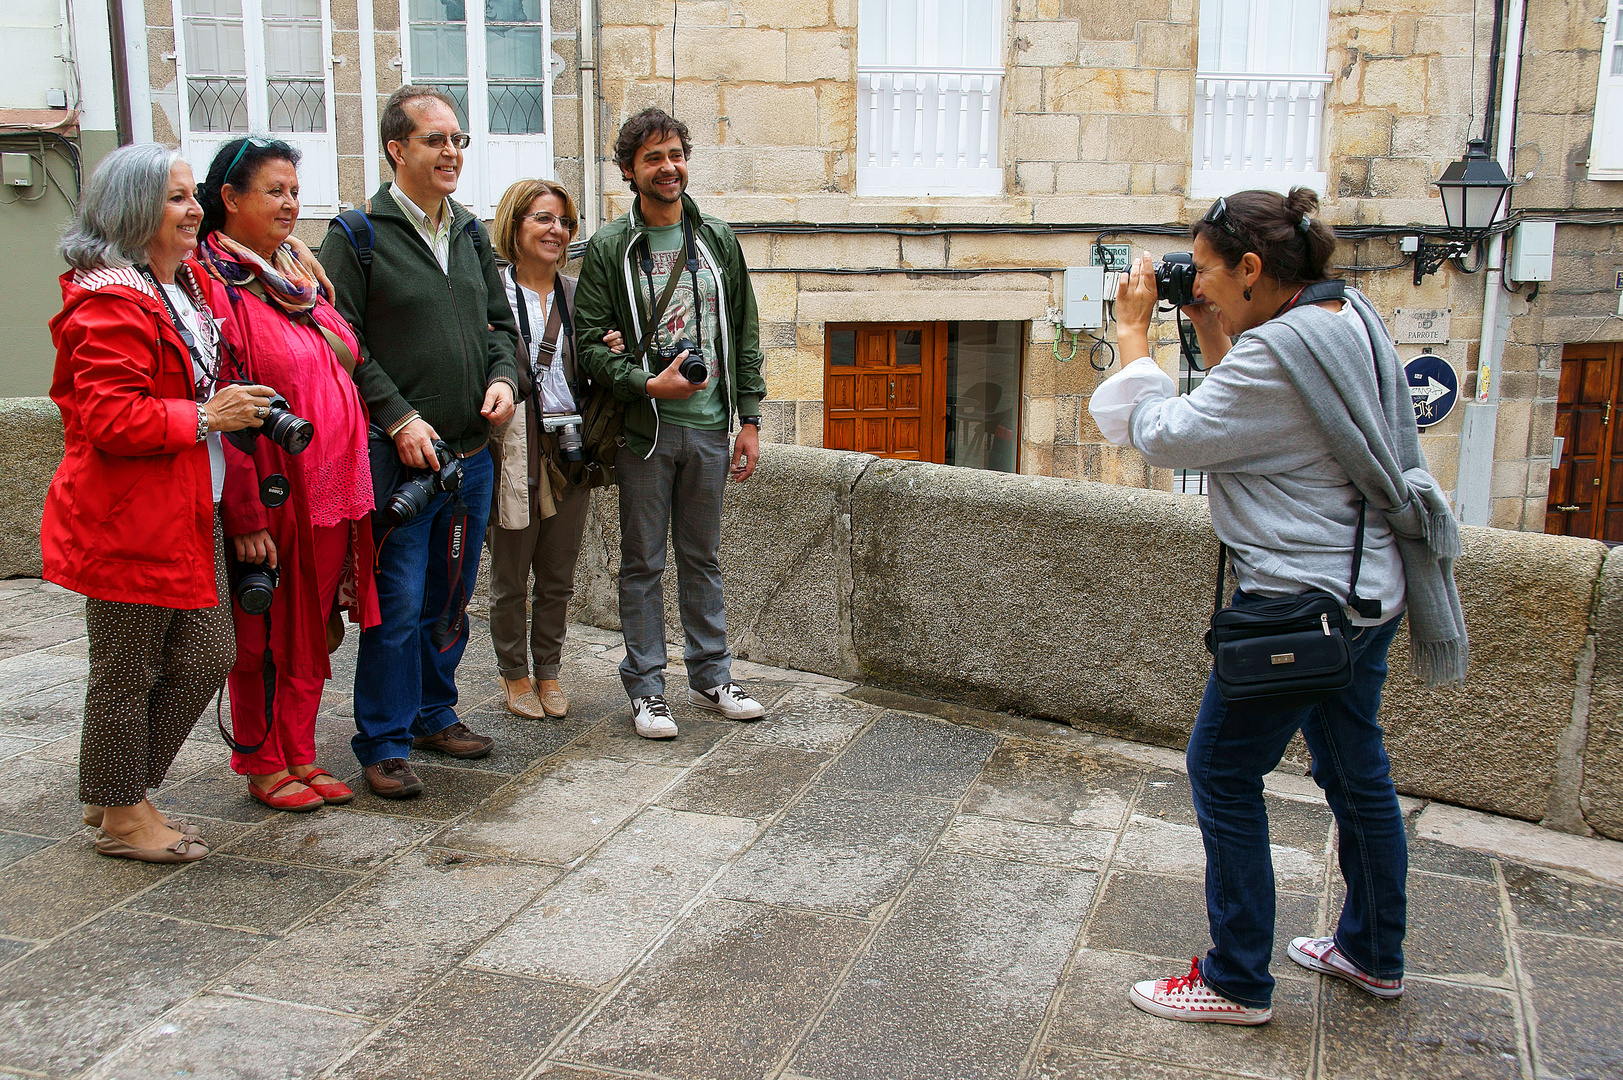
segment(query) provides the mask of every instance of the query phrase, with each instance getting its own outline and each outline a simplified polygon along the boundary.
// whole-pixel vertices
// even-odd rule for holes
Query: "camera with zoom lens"
[[[543,415],[543,430],[554,433],[557,439],[560,453],[566,462],[579,462],[583,460],[582,439],[583,418],[577,413]]]
[[[1194,294],[1195,269],[1191,252],[1170,252],[1154,265],[1154,270],[1158,300],[1173,308],[1178,308],[1199,303]]]
[[[263,564],[238,563],[233,583],[233,594],[244,612],[250,615],[262,615],[270,609],[276,587],[279,583],[279,573],[277,569]]]
[[[264,435],[286,452],[295,455],[303,452],[312,441],[315,431],[312,423],[292,412],[286,399],[277,393],[271,400],[259,428],[246,428],[224,433],[224,438],[246,455],[253,456],[258,436]],[[231,385],[253,385],[255,384],[234,380]]]
[[[663,366],[668,365],[685,350],[689,355],[680,363],[678,371],[692,384],[703,384],[709,377],[709,369],[701,348],[684,336],[673,343],[656,350],[656,355]]]
[[[438,468],[418,470],[412,477],[401,484],[390,497],[384,510],[385,517],[394,525],[404,524],[423,511],[438,494],[456,492],[463,483],[463,466],[442,440],[435,440],[432,445]]]

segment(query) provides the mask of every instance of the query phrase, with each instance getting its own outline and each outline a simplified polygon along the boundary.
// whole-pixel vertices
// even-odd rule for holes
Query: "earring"
[[[1252,298],[1252,288],[1248,285],[1243,292],[1244,299],[1249,302]]]

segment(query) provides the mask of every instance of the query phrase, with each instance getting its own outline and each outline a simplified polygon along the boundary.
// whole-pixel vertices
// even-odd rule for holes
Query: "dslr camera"
[[[543,426],[545,431],[554,433],[557,439],[561,456],[568,462],[579,462],[583,460],[582,439],[583,417],[577,413],[543,415]]]
[[[262,615],[270,609],[276,587],[279,583],[279,571],[263,564],[236,563],[232,587],[237,602],[245,613],[251,615]]]
[[[689,355],[680,363],[679,372],[692,384],[702,384],[709,378],[709,370],[702,349],[685,336],[664,347],[656,349],[656,355],[662,366],[667,366],[685,350]]]
[[[433,448],[438,468],[421,470],[400,485],[390,497],[383,512],[387,520],[394,525],[404,524],[423,511],[438,494],[457,492],[463,483],[463,466],[442,440],[434,440]]]
[[[312,441],[315,430],[312,423],[292,412],[286,399],[278,394],[271,399],[268,412],[259,428],[245,428],[235,431],[223,433],[226,440],[246,455],[253,456],[258,436],[264,435],[289,454],[295,455],[304,451]],[[233,385],[254,385],[236,379]]]
[[[1180,308],[1198,303],[1194,295],[1195,269],[1191,252],[1171,252],[1165,255],[1154,266],[1158,300],[1172,308]]]

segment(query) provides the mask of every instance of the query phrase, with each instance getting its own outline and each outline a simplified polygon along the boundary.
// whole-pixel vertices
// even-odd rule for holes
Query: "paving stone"
[[[1192,956],[1203,956],[1212,947],[1203,882],[1123,871],[1112,871],[1107,880],[1088,929],[1087,946],[1168,958],[1175,963],[1185,963]],[[1276,891],[1275,938],[1269,970],[1278,978],[1303,978],[1311,976],[1287,957],[1288,943],[1293,936],[1320,936],[1319,898]]]
[[[165,784],[177,783],[205,770],[229,763],[229,752],[220,741],[216,731],[211,738],[200,738],[195,734],[183,742],[165,778]],[[29,756],[36,759],[72,767],[77,771],[80,755],[81,733],[76,731],[70,735],[39,746]],[[212,714],[208,714],[212,731]]]
[[[0,871],[0,934],[33,939],[48,939],[143,890],[176,871],[177,867],[102,856],[94,851],[92,833],[81,825],[79,834],[35,852]]]
[[[359,773],[349,785],[355,790],[355,799],[345,806],[352,810],[440,821],[447,821],[477,809],[512,779],[508,776],[414,760],[411,765],[425,787],[422,793],[407,799],[383,799],[373,794]]]
[[[87,630],[80,600],[80,611],[31,621],[13,627],[0,627],[0,659],[44,649],[70,641],[85,638]]]
[[[333,871],[236,858],[224,854],[212,856],[184,870],[126,904],[129,909],[272,933],[284,930],[362,879],[357,876]]]
[[[25,954],[35,947],[35,942],[6,938],[0,938],[0,967]]]
[[[1320,1075],[1328,1080],[1362,1080],[1379,1075],[1415,1076],[1435,1080],[1485,1080],[1492,1077],[1518,1078],[1522,1073],[1517,1051],[1513,1005],[1508,993],[1406,978],[1404,996],[1395,1000],[1380,1000],[1338,979],[1325,979],[1323,989]]]
[[[480,971],[455,970],[397,1017],[332,1074],[339,1080],[515,1080],[525,1074],[544,1048],[596,998],[591,991]]]
[[[600,843],[681,775],[675,768],[632,761],[553,759],[548,770],[516,780],[488,805],[445,831],[436,842],[458,849],[561,864],[568,864]]]
[[[936,1077],[952,1080],[1013,1076],[1036,1034],[1092,897],[1095,874],[951,854],[938,854],[926,863],[866,954],[859,960],[835,1001],[790,1064],[795,1071],[832,1080],[862,1077]]]
[[[458,711],[461,717],[474,731],[495,738],[495,744],[490,754],[481,759],[461,760],[415,750],[410,757],[413,765],[424,762],[441,766],[515,775],[524,772],[535,760],[555,753],[583,735],[592,726],[591,722],[576,718],[537,720],[517,716],[508,712],[498,695],[486,707]]]
[[[1462,981],[1505,980],[1509,978],[1507,953],[1499,907],[1499,895],[1496,885],[1411,873],[1407,877],[1408,930],[1404,944],[1405,969],[1409,973],[1444,975]]]
[[[1142,767],[1081,750],[1062,749],[1021,740],[1007,740],[993,752],[964,800],[964,811],[989,816],[1052,824],[1119,829],[1145,771]]]
[[[984,762],[999,743],[996,737],[936,720],[903,713],[888,712],[858,738],[825,773],[821,783],[830,787],[958,799],[974,780]]]
[[[848,744],[864,726],[880,715],[880,709],[844,696],[817,690],[796,688],[786,691],[765,722],[755,724],[741,732],[740,739],[815,752],[833,753]]]
[[[1495,882],[1494,860],[1485,854],[1416,835],[1416,824],[1420,814],[1410,814],[1406,820],[1409,869],[1469,878],[1487,882]]]
[[[26,753],[31,753],[37,757],[41,756],[38,752],[43,750],[50,746],[51,742],[37,739],[10,735],[0,735],[0,762]],[[77,760],[75,756],[75,765]]]
[[[87,1073],[86,1080],[129,1080],[133,1077],[185,1077],[194,1080],[296,1080],[313,1077],[369,1032],[371,1022],[334,1013],[218,994],[208,994],[176,1008]]]
[[[631,721],[628,705],[623,717],[616,715],[597,725],[562,752],[559,757],[575,760],[615,760],[657,765],[687,766],[701,758],[723,739],[747,726],[737,722],[708,719],[690,707],[683,707],[671,701],[672,714],[679,727],[679,735],[672,739],[646,739],[637,735]]]
[[[0,831],[0,867],[7,866],[42,848],[57,842],[52,839],[7,831]]]
[[[1198,827],[1144,816],[1135,812],[1118,845],[1114,866],[1182,876],[1205,877],[1206,856]],[[1314,892],[1323,887],[1325,868],[1323,849],[1309,851],[1275,842],[1270,847],[1277,889],[1298,892]]]
[[[535,1080],[620,1080],[620,1074],[611,1074],[592,1069],[557,1063],[549,1063],[541,1067],[533,1076]]]
[[[1142,788],[1134,805],[1134,812],[1145,817],[1154,817],[1171,823],[1197,826],[1189,783],[1186,774],[1164,770],[1151,770],[1146,773]]]
[[[61,838],[82,829],[82,807],[78,800],[78,769],[23,757],[0,762],[0,822],[11,829],[35,835]]]
[[[580,1033],[558,1050],[559,1058],[627,1070],[681,1077],[740,1077],[769,1075],[784,1050],[812,1017],[871,928],[860,921],[712,900],[685,919]]]
[[[0,704],[0,733],[18,735],[50,740],[80,731],[86,692],[83,682],[69,681]]]
[[[517,974],[556,978],[599,987],[617,978],[699,892],[723,864],[744,848],[757,829],[754,821],[680,812],[654,807],[641,814],[508,925],[472,958],[476,966]]]
[[[1018,860],[1074,869],[1101,869],[1110,856],[1117,836],[1114,832],[1049,825],[964,814],[954,818],[940,842],[940,849],[974,855]]]
[[[1623,999],[1623,944],[1607,941],[1592,941],[1527,932],[1517,934],[1521,965],[1531,987],[1529,992],[1537,1019],[1537,1052],[1541,1075],[1600,1078],[1623,1076],[1623,1039],[1619,1039],[1617,1003]]]
[[[428,852],[410,853],[349,892],[236,972],[223,989],[372,1016],[387,1015],[415,997],[423,987],[476,949],[492,932],[549,885],[556,875],[544,868]]]
[[[1106,1055],[1100,1053],[1077,1051],[1060,1047],[1048,1047],[1040,1053],[1032,1076],[1034,1080],[1180,1080],[1191,1077],[1199,1078],[1238,1077],[1243,1074],[1191,1069],[1187,1066],[1171,1067],[1153,1064],[1139,1059]]]
[[[950,804],[881,792],[828,790],[816,786],[788,810],[714,886],[716,896],[756,901],[865,917],[895,898],[903,883],[952,816]]]
[[[1542,930],[1623,941],[1623,889],[1601,885],[1575,875],[1567,876],[1507,861],[1504,865],[1506,885],[1521,929]]]
[[[254,823],[280,813],[254,800],[247,794],[247,779],[233,772],[227,764],[218,764],[179,782],[167,782],[150,795],[152,803],[167,815],[190,818],[197,817],[242,823]]]
[[[17,702],[39,691],[75,683],[81,708],[84,700],[84,685],[88,670],[88,662],[79,658],[57,656],[45,653],[29,653],[0,659],[0,703]]]
[[[1187,974],[1188,960],[1178,963],[1125,953],[1107,952],[1091,947],[1077,951],[1057,1010],[1048,1030],[1048,1042],[1084,1050],[1099,1049],[1169,1065],[1205,1068],[1218,1063],[1235,1072],[1267,1078],[1302,1078],[1308,1074],[1313,1040],[1313,986],[1310,982],[1288,979],[1277,982],[1273,1000],[1273,1020],[1256,1027],[1170,1022],[1143,1012],[1130,1003],[1127,992],[1135,981]]]
[[[47,620],[68,616],[77,616],[83,634],[84,596],[66,591],[50,592],[37,587],[13,590],[0,595],[0,629],[11,631]]]
[[[762,819],[776,815],[810,780],[829,755],[752,742],[738,741],[716,748],[691,769],[679,784],[660,799],[661,804],[676,809],[738,817]]]
[[[229,844],[230,854],[337,869],[365,871],[375,869],[388,859],[431,835],[440,827],[438,823],[387,815],[328,808],[310,813],[276,815]]]
[[[8,969],[0,983],[0,1063],[62,1076],[79,1072],[134,1033],[261,948],[267,939],[242,931],[203,926],[119,911],[108,913],[78,933],[31,954],[27,963]]]

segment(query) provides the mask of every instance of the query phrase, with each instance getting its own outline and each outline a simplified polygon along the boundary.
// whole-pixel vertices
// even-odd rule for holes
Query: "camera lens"
[[[274,402],[260,429],[264,434],[289,454],[298,454],[305,450],[313,439],[314,427],[309,421],[298,416],[287,409],[284,402],[280,407]]]
[[[582,447],[582,439],[579,426],[575,424],[570,424],[556,429],[560,454],[567,462],[578,462],[583,460]]]
[[[399,525],[411,520],[426,507],[434,495],[434,473],[413,478],[400,485],[390,497],[384,511],[386,517],[392,524]]]
[[[277,582],[277,576],[274,570],[255,569],[244,572],[239,578],[236,589],[237,600],[244,612],[250,615],[261,615],[270,609],[272,603]]]

